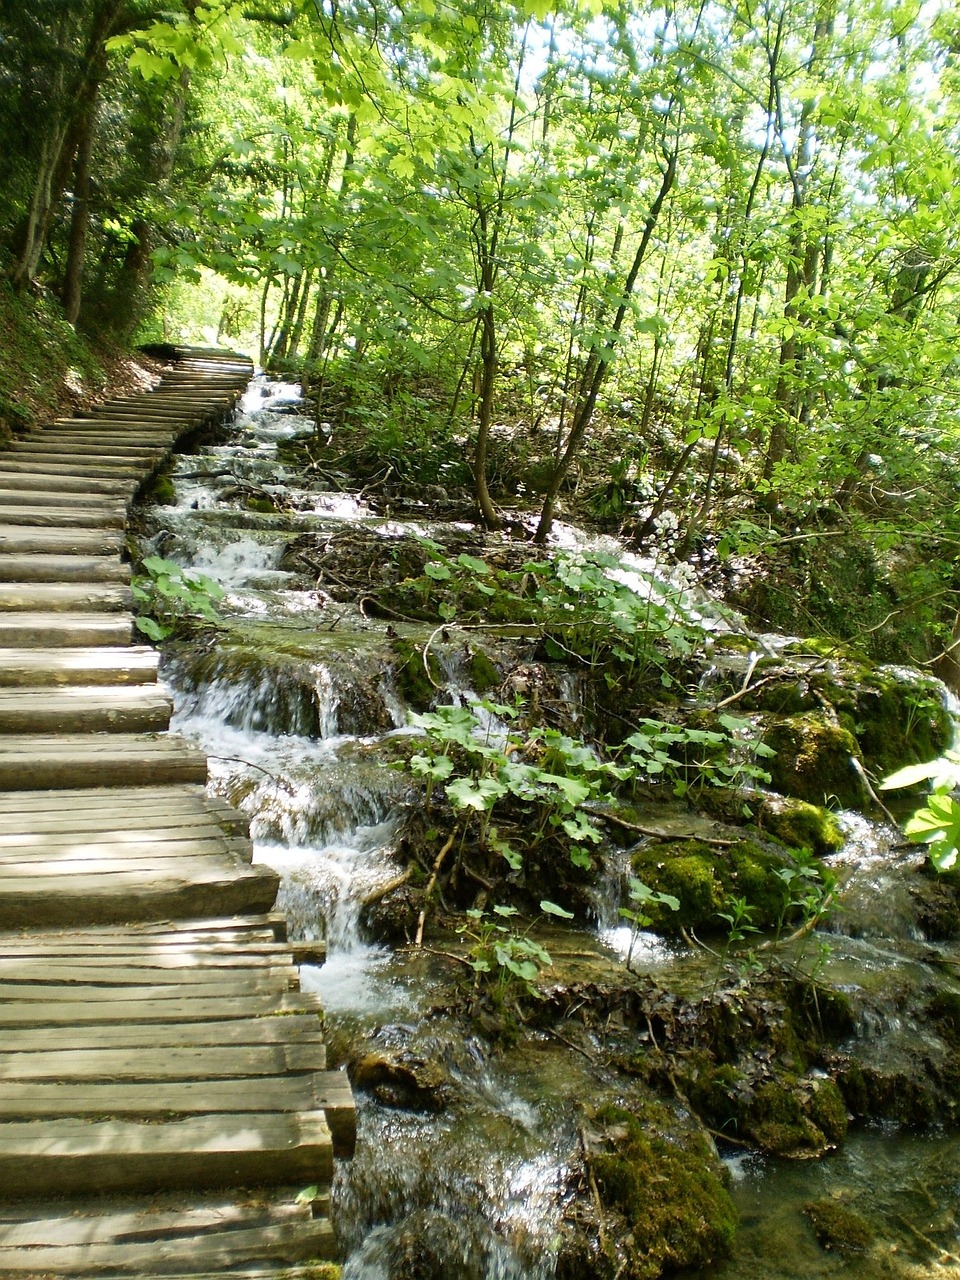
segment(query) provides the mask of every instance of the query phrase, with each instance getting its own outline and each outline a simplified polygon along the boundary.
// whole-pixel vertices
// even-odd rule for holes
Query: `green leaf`
[[[548,900],[541,900],[539,905],[542,912],[548,915],[569,920],[574,918],[574,913],[568,911],[556,904]]]

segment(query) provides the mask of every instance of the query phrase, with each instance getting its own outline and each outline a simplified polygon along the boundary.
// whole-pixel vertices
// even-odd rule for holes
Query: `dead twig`
[[[458,828],[455,827],[440,850],[432,866],[431,875],[426,887],[424,895],[424,904],[419,916],[414,946],[421,949],[426,917],[432,891],[436,885],[440,870],[446,857],[454,843]]]

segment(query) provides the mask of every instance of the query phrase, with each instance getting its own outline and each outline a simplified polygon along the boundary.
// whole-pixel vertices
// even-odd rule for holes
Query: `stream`
[[[429,517],[379,515],[341,476],[305,477],[281,457],[283,445],[311,430],[294,386],[258,380],[252,384],[228,440],[175,460],[175,500],[143,512],[145,548],[212,577],[227,592],[220,608],[228,627],[213,644],[170,645],[162,672],[176,699],[173,728],[198,743],[210,758],[211,787],[249,815],[256,859],[277,869],[292,939],[316,944],[318,963],[304,963],[301,984],[323,998],[332,1065],[348,1061],[360,1075],[385,1056],[415,1062],[422,1106],[391,1096],[389,1088],[357,1088],[359,1134],[356,1157],[337,1171],[332,1213],[344,1258],[343,1280],[547,1280],[554,1276],[572,1167],[579,1153],[583,1101],[608,1088],[585,1047],[537,1028],[501,1053],[443,1021],[454,975],[444,956],[378,944],[363,927],[364,906],[403,869],[395,857],[401,816],[417,800],[403,772],[385,765],[391,749],[412,732],[405,698],[388,655],[388,631],[423,645],[433,627],[376,620],[285,566],[288,545],[299,533],[431,536]],[[885,1119],[853,1126],[839,1150],[819,1159],[797,1160],[759,1154],[739,1144],[719,1144],[741,1220],[729,1260],[683,1274],[721,1280],[960,1276],[959,1139],[935,1124],[919,1130]],[[960,955],[950,942],[930,943],[917,927],[901,873],[917,856],[902,849],[897,831],[851,813],[841,816],[847,842],[830,860],[844,875],[845,910],[831,926],[822,979],[842,991],[866,992],[854,1037],[878,1065],[908,1074],[917,1054],[942,1051],[895,993],[911,982],[930,990]],[[631,937],[617,915],[619,888],[613,883],[597,894],[595,920],[545,935],[562,981],[604,981],[621,969]],[[686,946],[642,932],[634,949],[634,968],[660,981],[689,986],[706,961]],[[859,1253],[823,1248],[803,1206],[829,1200],[852,1209],[870,1224],[873,1239]],[[464,646],[453,633],[436,645],[451,700],[469,696],[472,677]],[[270,513],[270,499],[282,500],[284,515]],[[524,658],[523,641],[514,641],[513,661]]]

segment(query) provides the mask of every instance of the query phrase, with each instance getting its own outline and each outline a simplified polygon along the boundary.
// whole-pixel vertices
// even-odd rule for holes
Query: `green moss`
[[[434,706],[437,690],[425,670],[422,650],[405,638],[397,636],[391,642],[393,653],[395,657],[394,676],[399,693],[414,710],[425,711]],[[428,657],[431,677],[439,684],[443,676],[436,658],[431,652]]]
[[[174,483],[169,476],[164,475],[156,478],[149,487],[147,495],[148,500],[158,505],[164,505],[171,506],[176,504],[176,495]]]
[[[680,900],[678,911],[653,906],[649,909],[653,928],[669,932],[692,928],[715,931],[726,927],[718,915],[730,898],[745,898],[753,910],[752,923],[761,929],[776,926],[787,904],[789,892],[777,872],[787,865],[786,854],[764,848],[756,842],[743,840],[726,847],[716,847],[702,841],[690,840],[654,844],[643,847],[633,855],[632,868],[637,877],[656,891],[669,894]]]
[[[809,1117],[831,1143],[839,1144],[845,1139],[848,1127],[848,1116],[845,1101],[836,1083],[830,1079],[821,1079],[814,1082],[815,1087],[810,1099],[808,1111]]]
[[[761,802],[756,815],[758,825],[784,844],[792,848],[809,850],[816,855],[823,856],[838,850],[844,842],[844,836],[833,814],[821,806],[789,797],[765,797]]]
[[[248,497],[245,504],[247,510],[258,513],[265,514],[274,514],[278,511],[276,505],[271,499],[264,497]]]
[[[927,1014],[930,1020],[935,1023],[939,1032],[953,1044],[960,1044],[960,993],[952,991],[940,991],[927,1005]]]
[[[670,931],[701,926],[708,921],[714,921],[725,900],[723,886],[714,869],[714,851],[704,843],[697,841],[678,841],[647,846],[638,851],[632,859],[633,871],[638,878],[656,891],[672,895],[680,901],[680,908],[675,912],[653,906],[649,907],[654,927]]]
[[[774,1154],[789,1156],[823,1151],[843,1140],[847,1127],[846,1109],[839,1091],[831,1080],[799,1081],[785,1074],[779,1080],[766,1083],[756,1090],[745,1117],[746,1129],[760,1147]]]
[[[499,686],[502,678],[499,670],[490,658],[480,649],[471,650],[467,668],[473,690],[478,693],[483,693]]]
[[[854,807],[863,801],[862,782],[850,761],[861,756],[857,740],[850,731],[830,723],[814,712],[789,717],[768,725],[762,739],[777,754],[767,762],[773,787],[784,794],[818,806],[831,798],[844,808]]]
[[[874,1234],[869,1223],[857,1213],[832,1198],[804,1204],[803,1212],[809,1217],[818,1241],[824,1249],[844,1254],[853,1254],[865,1252],[873,1242]]]
[[[736,1230],[737,1214],[724,1185],[718,1160],[702,1135],[694,1132],[678,1133],[676,1117],[663,1104],[649,1104],[637,1112],[611,1106],[602,1108],[595,1119],[605,1127],[605,1150],[591,1156],[591,1165],[603,1205],[623,1217],[625,1230],[617,1236],[629,1250],[630,1274],[638,1280],[651,1280],[678,1269],[706,1265],[729,1250]]]

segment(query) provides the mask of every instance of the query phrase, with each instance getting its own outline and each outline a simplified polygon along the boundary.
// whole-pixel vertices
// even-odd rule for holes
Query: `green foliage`
[[[529,923],[524,931],[518,932],[507,923],[519,915],[515,907],[495,905],[489,913],[478,910],[466,911],[467,922],[458,927],[458,932],[469,942],[468,961],[476,976],[477,981],[492,986],[497,1000],[503,1000],[514,986],[518,986],[529,995],[537,996],[536,982],[544,968],[551,966],[552,960],[546,949],[529,935],[534,922]],[[573,914],[546,899],[539,904],[544,915],[571,920]]]
[[[756,761],[774,756],[774,750],[763,742],[749,719],[720,713],[716,718],[716,728],[707,729],[678,725],[646,718],[639,721],[641,727],[625,739],[620,758],[629,762],[637,777],[671,783],[675,795],[684,796],[708,786],[730,789],[770,782],[770,774]]]
[[[932,790],[925,804],[918,808],[904,826],[904,832],[912,842],[927,845],[930,864],[939,872],[949,871],[955,867],[960,849],[960,803],[952,793],[960,786],[960,753],[950,750],[935,760],[922,764],[907,766],[884,779],[880,788],[887,790],[915,787],[924,782],[930,782]]]
[[[516,716],[516,709],[482,699],[469,706],[439,706],[435,711],[413,716],[414,723],[426,733],[427,751],[412,756],[407,767],[426,782],[426,802],[429,809],[439,783],[465,837],[468,832],[480,846],[500,855],[514,872],[522,869],[524,855],[547,841],[565,848],[573,865],[587,870],[591,865],[590,847],[599,845],[603,835],[586,805],[609,801],[608,784],[625,775],[619,767],[601,760],[581,742],[549,728],[533,728],[521,734],[493,722],[492,716],[508,721]],[[492,822],[496,810],[524,814],[523,849],[516,849]]]
[[[145,573],[136,575],[130,586],[141,611],[135,622],[139,630],[154,642],[160,642],[180,631],[192,631],[204,626],[218,626],[220,618],[215,605],[224,595],[222,588],[206,575],[186,569],[161,557],[147,556],[140,564]]]

